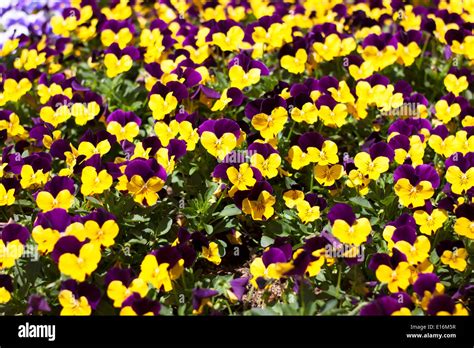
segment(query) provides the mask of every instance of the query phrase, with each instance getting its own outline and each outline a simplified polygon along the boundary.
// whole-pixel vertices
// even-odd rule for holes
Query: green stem
[[[296,122],[293,122],[292,127],[290,129],[288,136],[288,140],[291,141],[291,136],[294,130],[294,128],[296,124]]]
[[[228,302],[229,301],[225,301],[227,309],[228,309],[230,315],[233,315],[233,312]]]
[[[250,289],[247,293],[246,297],[246,301],[244,303],[244,308],[247,309],[251,299],[255,290],[254,286],[252,284],[250,288]]]
[[[422,51],[420,55],[420,58],[417,63],[417,68],[419,69],[423,60],[424,56],[424,54],[426,50],[428,44],[431,39],[431,34],[427,39],[422,49]]]
[[[353,316],[357,314],[360,310],[361,309],[367,304],[363,302],[362,302],[357,306],[354,309],[348,313],[348,316]]]
[[[439,230],[435,232],[435,237],[433,241],[432,247],[432,251],[436,246],[437,244],[440,237],[439,237],[442,232],[442,230]]]
[[[342,266],[339,262],[338,267],[338,275],[336,291],[337,298],[341,297],[340,296],[341,283],[342,277]]]
[[[8,217],[6,213],[6,210],[2,209],[1,208],[2,214],[2,215],[5,219],[5,223],[8,222],[9,218],[8,220]]]
[[[216,203],[214,205],[212,210],[211,215],[214,213],[224,197],[226,193],[226,191],[222,191],[224,192],[221,192],[220,196]]]
[[[306,308],[305,305],[303,290],[303,284],[300,284],[299,293],[300,293],[301,309],[301,314],[304,315],[305,315]]]
[[[186,274],[185,270],[184,270],[181,276],[182,283],[183,285],[183,289],[186,290],[187,288],[187,286],[185,278],[185,272]]]
[[[17,281],[20,288],[24,286],[23,278],[21,273],[20,268],[18,265],[18,261],[19,260],[15,261],[14,268],[17,274]]]

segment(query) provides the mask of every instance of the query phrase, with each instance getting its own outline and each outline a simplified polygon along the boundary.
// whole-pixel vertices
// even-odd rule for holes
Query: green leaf
[[[336,286],[331,284],[328,288],[326,292],[329,295],[336,298],[339,298],[341,294],[341,291],[337,289],[337,287]]]
[[[273,308],[268,307],[266,308],[253,308],[249,311],[247,313],[251,315],[262,316],[273,316],[277,314],[279,314],[272,309]]]
[[[192,166],[189,171],[189,175],[192,175],[199,170],[199,167],[197,166]]]
[[[337,307],[338,301],[337,299],[332,299],[328,301],[325,306],[321,313],[321,315],[327,314],[324,312],[328,312],[332,310]]]
[[[387,206],[391,204],[392,204],[396,197],[395,195],[389,195],[380,200],[380,203],[382,203],[382,205]]]
[[[420,308],[419,307],[415,308],[412,312],[412,315],[415,316],[423,316],[424,314],[423,310]]]
[[[204,228],[207,234],[211,235],[213,232],[213,226],[208,224],[204,225]]]
[[[15,201],[15,205],[18,205],[23,207],[27,207],[34,208],[35,206],[35,204],[31,201],[23,199],[22,199]]]
[[[137,101],[135,102],[130,105],[130,109],[133,110],[138,110],[141,106],[142,108],[143,102],[141,101]]]
[[[116,310],[110,302],[106,301],[101,301],[95,312],[95,314],[100,315],[112,315],[116,314]]]
[[[218,183],[210,182],[209,183],[209,187],[207,191],[206,192],[205,196],[205,200],[208,201],[212,198],[213,198],[213,195],[217,188],[219,184]]]
[[[287,236],[291,234],[291,230],[292,230],[291,226],[283,221],[278,221],[272,220],[274,221],[271,221],[266,225],[265,230],[267,235],[278,236]]]
[[[439,260],[440,259],[435,249],[431,252],[430,258],[429,256],[430,261],[432,264],[436,264]]]
[[[225,217],[228,216],[232,216],[239,215],[242,213],[240,209],[234,204],[230,204],[225,207],[224,208],[219,214],[219,216]]]
[[[225,241],[221,240],[217,240],[216,243],[218,244],[218,248],[220,257],[224,257],[226,255],[226,251],[227,243]]]
[[[138,244],[145,245],[147,244],[147,240],[145,239],[133,238],[129,240],[128,239],[127,244],[133,245],[131,244]]]
[[[40,275],[41,271],[41,263],[38,261],[30,261],[25,265],[26,277],[29,283],[34,284],[37,279]]]
[[[173,309],[171,307],[161,304],[160,311],[160,315],[165,316],[172,316],[173,314]]]
[[[143,216],[139,214],[134,214],[130,219],[126,219],[127,222],[146,222],[150,221],[150,218],[148,217]]]
[[[173,221],[172,219],[168,217],[169,218],[163,218],[158,225],[156,229],[157,235],[160,236],[165,234],[169,232],[172,226]]]
[[[294,316],[299,314],[298,309],[299,308],[298,303],[287,304],[283,303],[277,303],[272,309],[279,315],[283,315],[290,316],[290,315]]]
[[[357,197],[353,197],[349,198],[349,201],[364,208],[371,209],[372,209],[372,206],[368,200],[362,197],[356,196]]]
[[[95,206],[97,206],[101,207],[102,205],[102,203],[98,200],[95,198],[91,196],[86,196],[85,198]]]
[[[260,241],[260,245],[264,248],[265,248],[273,244],[274,243],[274,239],[270,237],[266,236],[262,236]]]

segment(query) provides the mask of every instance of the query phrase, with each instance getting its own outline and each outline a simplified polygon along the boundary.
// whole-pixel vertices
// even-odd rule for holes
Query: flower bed
[[[435,7],[420,1],[408,6],[399,1],[345,3],[341,1],[112,1],[74,0],[69,4],[55,1],[7,2],[0,10],[4,31],[0,37],[0,233],[0,312],[5,314],[118,315],[280,314],[293,315],[467,315],[473,310],[474,220],[474,110],[473,105],[474,1],[439,1]]]

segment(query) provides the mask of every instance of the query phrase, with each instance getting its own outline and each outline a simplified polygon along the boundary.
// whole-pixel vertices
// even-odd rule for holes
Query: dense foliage
[[[474,222],[474,120],[472,67],[474,63],[474,1],[444,0],[434,2],[305,0],[272,1],[242,0],[203,1],[73,0],[69,3],[43,0],[26,5],[21,1],[6,1],[0,10],[3,33],[0,37],[0,312],[5,314],[120,315],[261,314],[318,315],[467,315],[473,310]]]

